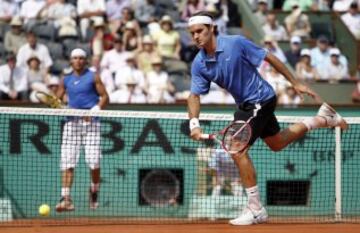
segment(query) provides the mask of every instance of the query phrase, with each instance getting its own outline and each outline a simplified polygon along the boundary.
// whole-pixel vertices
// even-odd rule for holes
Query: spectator
[[[360,14],[358,9],[358,5],[356,2],[352,2],[354,3],[351,3],[350,7],[347,13],[341,16],[342,21],[343,21],[352,33],[357,39],[360,39]]]
[[[299,3],[293,3],[292,12],[285,18],[285,22],[286,28],[290,36],[299,36],[304,38],[308,38],[310,37],[311,27],[309,19],[307,15],[303,13],[299,7]]]
[[[12,52],[16,55],[20,47],[26,43],[26,40],[25,35],[22,29],[22,21],[20,17],[16,16],[14,17],[13,17],[10,23],[11,29],[12,30],[7,31],[5,35],[4,42],[4,46],[7,52]]]
[[[149,72],[146,77],[148,102],[151,103],[170,103],[174,102],[174,98],[171,94],[175,92],[175,88],[174,87],[171,83],[168,76],[167,72],[163,71],[162,68],[162,61],[160,57],[152,57],[151,62],[154,70]]]
[[[319,80],[319,75],[317,71],[311,64],[311,53],[309,49],[302,49],[301,52],[301,56],[300,60],[296,65],[296,74],[299,79],[308,80]]]
[[[80,19],[80,26],[82,38],[86,38],[87,32],[87,30],[90,25],[90,20],[96,20],[103,17],[104,16],[106,11],[105,0],[78,0],[77,5],[77,12]]]
[[[129,7],[130,7],[131,3],[131,0],[108,0],[106,4],[106,12],[107,18],[109,22],[109,27],[111,32],[115,35],[120,25],[120,21],[122,16],[122,12],[124,8]]]
[[[225,21],[223,16],[222,15],[221,11],[218,10],[214,4],[208,4],[205,10],[213,15],[215,24],[216,24],[218,33],[220,35],[226,35],[227,33],[227,21]]]
[[[66,0],[58,0],[54,1],[50,4],[48,4],[42,9],[40,13],[41,17],[46,19],[52,21],[57,28],[60,20],[65,17],[69,17],[73,19],[75,19],[77,15],[75,6],[69,3],[66,3]]]
[[[46,5],[47,4],[45,0],[25,0],[21,5],[20,11],[20,15],[23,19],[25,24],[25,27],[26,31],[30,30],[38,23],[37,21],[40,12]]]
[[[285,53],[286,58],[290,65],[294,68],[299,61],[300,60],[301,44],[301,38],[298,36],[292,36],[290,42],[290,49],[287,51]]]
[[[47,93],[48,93],[48,89],[46,84],[48,80],[47,81],[48,74],[42,70],[40,68],[41,62],[37,56],[33,55],[34,56],[30,56],[27,62],[28,67],[26,71],[26,75],[27,79],[30,89],[30,99],[33,103],[36,98],[35,94],[36,94],[37,91],[41,91]]]
[[[210,89],[208,93],[208,94],[203,95],[200,101],[201,101],[202,104],[235,104],[234,98],[225,90],[214,83],[211,83]]]
[[[138,34],[138,30],[136,28],[136,24],[135,26],[134,22],[130,21],[131,22],[127,22],[125,26],[125,31],[123,35],[123,41],[124,49],[127,51],[137,52],[141,50],[141,36],[142,35]]]
[[[127,66],[126,61],[127,57],[128,57],[130,52],[124,51],[123,48],[122,40],[121,38],[117,38],[114,42],[114,48],[111,50],[105,52],[103,57],[102,57],[100,65],[102,69],[106,68],[107,69],[114,75],[115,75],[116,71],[126,66]]]
[[[48,48],[44,45],[37,42],[37,39],[35,35],[32,31],[27,32],[26,40],[27,38],[27,43],[20,47],[20,48],[17,55],[17,66],[18,66],[25,69],[27,68],[27,62],[30,57],[34,55],[38,57],[41,62],[41,69],[44,69],[47,73],[54,62],[50,56]]]
[[[126,29],[125,30],[127,22],[132,22],[134,25],[137,32],[137,34],[141,35],[141,30],[139,25],[137,21],[134,16],[134,12],[131,8],[127,7],[126,7],[122,9],[121,19],[119,23],[119,27],[116,29],[117,35],[118,36],[123,36],[124,33]]]
[[[161,27],[160,31],[154,35],[154,40],[156,43],[157,48],[162,57],[168,58],[171,58],[180,59],[180,49],[181,51],[180,37],[179,33],[173,28],[173,23],[171,17],[167,15],[163,16],[160,23]]]
[[[138,20],[141,27],[145,27],[147,25],[151,22],[152,22],[154,18],[158,16],[159,12],[157,12],[157,8],[156,5],[155,0],[144,0],[139,3],[138,3],[135,14],[136,19]]]
[[[272,36],[268,35],[266,35],[264,39],[264,43],[265,47],[268,51],[276,56],[281,62],[286,63],[287,63],[286,57],[285,56],[282,50],[278,45],[276,41],[274,40]]]
[[[76,25],[76,21],[70,17],[65,17],[56,22],[59,24],[55,27],[58,27],[58,36],[60,40],[64,38],[69,38],[73,37],[77,38],[79,36],[78,33]]]
[[[28,97],[28,82],[27,82],[25,70],[18,66],[16,66],[16,57],[14,53],[9,53],[6,59],[6,64],[0,66],[0,100],[26,100]]]
[[[100,62],[100,58],[97,56],[92,56],[92,58],[91,62],[92,66],[91,65],[90,70],[100,75],[101,80],[104,85],[107,92],[109,94],[113,92],[115,88],[113,76],[111,72],[108,68],[105,68],[101,69]]]
[[[145,35],[143,38],[142,43],[142,49],[137,56],[137,63],[140,70],[145,74],[153,70],[152,64],[151,63],[151,59],[154,57],[159,57],[160,55],[154,48],[154,44],[152,39],[149,35]]]
[[[288,38],[287,32],[283,26],[279,24],[276,18],[276,15],[272,13],[269,13],[267,16],[265,25],[262,27],[265,34],[265,35],[270,36],[276,41],[283,40],[287,40]]]
[[[299,5],[300,9],[303,11],[316,10],[317,8],[317,7],[316,3],[312,0],[285,0],[285,1],[282,8],[283,11],[290,11],[295,3]]]
[[[320,78],[322,79],[326,79],[330,81],[336,81],[349,78],[348,67],[340,63],[339,58],[341,54],[339,49],[337,48],[332,48],[329,50],[330,58],[330,62],[328,62],[328,63],[325,70],[326,72],[326,76]]]
[[[324,12],[328,12],[332,9],[330,8],[331,2],[334,0],[317,0],[317,10],[320,11]]]
[[[95,18],[93,25],[94,29],[94,35],[92,39],[91,40],[91,46],[93,55],[96,56],[102,57],[102,56],[104,52],[112,49],[113,48],[113,44],[114,38],[112,34],[108,33],[103,18]]]
[[[146,92],[146,86],[144,74],[141,70],[140,71],[137,67],[136,61],[134,53],[128,53],[126,59],[126,66],[125,66],[120,69],[118,69],[115,75],[115,85],[116,89],[121,89],[125,87],[126,83],[125,84],[126,80],[125,81],[124,77],[130,77],[130,76],[135,80],[137,84],[137,88],[141,90],[142,92]]]
[[[266,16],[268,12],[268,4],[267,0],[259,0],[257,4],[257,9],[255,13],[255,17],[257,18],[260,23],[261,26],[265,25],[266,21]]]
[[[110,103],[125,103],[129,104],[136,103],[146,103],[146,98],[142,91],[138,88],[137,89],[138,82],[131,76],[124,76],[125,78],[125,82],[126,86],[123,88],[119,89],[114,92],[110,94]]]
[[[204,0],[187,0],[185,5],[181,13],[181,18],[182,20],[187,22],[188,19],[194,14],[200,11],[201,11],[205,10],[205,5]]]
[[[19,10],[17,4],[15,3],[11,0],[4,0],[0,1],[0,25],[2,24],[6,24],[10,22],[13,16],[17,15]]]

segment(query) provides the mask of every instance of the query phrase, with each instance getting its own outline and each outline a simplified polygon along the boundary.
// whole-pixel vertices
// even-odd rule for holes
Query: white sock
[[[221,192],[221,185],[215,185],[217,186],[213,187],[212,194],[212,196],[219,196]]]
[[[91,186],[91,191],[93,192],[97,192],[99,189],[100,183],[93,183],[92,181]]]
[[[263,207],[262,206],[260,198],[260,194],[258,188],[258,186],[252,186],[254,187],[246,188],[246,192],[248,197],[248,207],[253,210],[259,210]]]
[[[70,188],[68,187],[62,187],[61,190],[61,196],[64,197],[69,197],[70,195]]]
[[[308,131],[319,128],[323,127],[323,124],[326,123],[324,118],[323,121],[325,122],[322,122],[320,118],[312,117],[313,118],[305,119],[302,123],[307,127]]]

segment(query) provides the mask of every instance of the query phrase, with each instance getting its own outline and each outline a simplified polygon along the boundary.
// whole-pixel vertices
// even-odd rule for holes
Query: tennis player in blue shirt
[[[89,189],[89,205],[90,209],[96,209],[98,206],[98,193],[100,185],[100,161],[102,156],[100,147],[101,139],[100,122],[98,118],[82,117],[67,117],[63,130],[61,149],[61,155],[60,168],[62,172],[62,177],[61,200],[56,206],[56,212],[73,211],[75,208],[70,196],[70,191],[74,177],[74,169],[76,168],[80,155],[80,150],[84,145],[85,159],[90,170],[91,178],[91,183]],[[57,95],[61,100],[66,93],[68,100],[68,107],[72,109],[87,109],[93,111],[98,111],[104,108],[108,104],[109,98],[104,86],[99,75],[93,72],[87,68],[87,53],[78,47],[71,52],[70,59],[71,66],[73,70],[70,74],[65,75],[60,85]]]
[[[191,93],[188,99],[188,107],[191,136],[194,140],[200,140],[202,132],[198,118],[200,113],[200,95],[208,93],[211,82],[214,82],[229,92],[234,98],[238,108],[234,115],[234,120],[241,120],[245,121],[251,117],[256,116],[249,122],[253,133],[248,148],[243,152],[231,155],[237,167],[248,197],[248,203],[238,218],[229,221],[231,225],[248,225],[266,222],[268,217],[267,213],[261,202],[256,180],[256,173],[252,162],[248,154],[248,150],[258,137],[262,138],[271,150],[276,151],[282,150],[290,143],[304,136],[305,133],[313,129],[339,126],[343,129],[347,129],[347,124],[335,110],[325,103],[321,106],[317,115],[310,119],[292,125],[282,131],[274,114],[277,100],[274,90],[260,75],[257,69],[264,60],[268,62],[290,82],[299,96],[305,94],[317,99],[321,98],[305,85],[296,80],[286,66],[270,53],[241,36],[217,36],[216,29],[211,15],[206,12],[200,12],[189,18],[188,27],[194,42],[200,50],[192,63],[191,73],[192,77],[191,86]]]

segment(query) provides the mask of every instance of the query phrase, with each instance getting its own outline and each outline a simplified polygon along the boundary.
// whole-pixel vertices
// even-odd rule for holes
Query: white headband
[[[86,53],[83,49],[79,48],[75,48],[77,49],[72,50],[70,57],[72,58],[75,57],[86,57]]]
[[[191,17],[188,21],[188,25],[189,27],[196,24],[206,24],[213,25],[213,19],[212,21],[211,17],[207,16],[195,16]]]

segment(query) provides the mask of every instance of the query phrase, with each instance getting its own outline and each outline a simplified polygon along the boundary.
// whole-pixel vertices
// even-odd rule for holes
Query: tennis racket
[[[64,108],[64,104],[62,102],[59,98],[55,96],[41,91],[37,91],[35,94],[36,98],[42,103],[52,108]]]
[[[252,129],[249,123],[253,117],[251,117],[246,121],[238,120],[233,122],[222,130],[216,133],[212,134],[202,134],[201,137],[202,140],[214,140],[218,142],[227,153],[231,154],[235,154],[243,151],[247,148],[249,143],[252,136]]]

